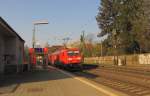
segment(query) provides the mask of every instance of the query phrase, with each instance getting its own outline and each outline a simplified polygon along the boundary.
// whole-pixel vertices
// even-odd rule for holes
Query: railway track
[[[75,75],[84,77],[94,81],[103,85],[108,86],[112,88],[125,93],[131,96],[150,96],[150,76],[147,75],[149,74],[144,74],[144,72],[141,74],[134,72],[133,73],[133,69],[130,73],[130,70],[125,71],[124,69],[120,70],[118,70],[114,68],[109,69],[105,68],[102,68],[100,67],[92,70],[88,70],[81,72],[74,72]]]
[[[132,74],[134,73],[124,72],[118,72],[110,70],[100,69],[102,70],[97,70],[89,71],[90,73],[99,75],[100,76],[110,78],[114,78],[119,80],[128,82],[137,84],[137,83],[142,86],[146,86],[150,88],[150,76],[144,75],[134,74],[136,73]]]
[[[100,79],[96,79],[93,81],[95,81],[106,86],[108,86],[119,91],[121,91],[131,96],[150,96],[150,92],[149,88],[141,86],[127,82],[125,82],[113,79],[102,77]]]
[[[148,68],[143,67],[145,68],[138,68],[140,67],[136,68],[136,66],[134,69],[134,67],[120,66],[99,66],[99,68],[110,70],[117,71],[121,71],[133,73],[146,75],[150,75],[150,67],[149,69],[150,65]]]

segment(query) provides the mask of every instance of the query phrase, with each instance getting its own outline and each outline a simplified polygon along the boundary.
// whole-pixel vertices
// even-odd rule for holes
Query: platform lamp
[[[48,20],[37,20],[39,21],[34,21],[33,24],[33,32],[32,43],[32,47],[35,48],[35,42],[36,44],[35,39],[35,30],[36,32],[35,27],[37,25],[48,24],[49,23]]]
[[[116,53],[117,49],[116,51],[117,47],[117,40],[116,35],[117,37],[117,33],[116,29],[114,29],[112,30],[113,40],[114,38],[113,42],[113,46],[114,50],[113,48],[114,61],[114,65],[118,64],[118,55],[116,60],[116,55],[117,55]]]
[[[98,57],[100,57],[98,61],[99,65],[101,63],[102,65],[103,61],[103,42],[101,38],[99,37],[101,37],[101,34],[100,33],[96,36],[100,38],[100,41],[101,42],[100,45],[100,56]],[[101,61],[101,62],[100,63],[100,61]]]

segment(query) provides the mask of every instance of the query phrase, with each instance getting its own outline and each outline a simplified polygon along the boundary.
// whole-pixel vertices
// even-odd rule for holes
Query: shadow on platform
[[[47,69],[39,69],[28,72],[26,72],[18,74],[12,75],[8,75],[4,76],[3,80],[0,80],[0,94],[13,92],[17,89],[20,84],[25,83],[40,82],[44,81],[57,80],[69,78],[73,78],[71,77],[66,75],[60,72],[54,68],[51,67]],[[81,76],[82,77],[94,79],[94,78],[98,77],[97,75],[89,73],[87,70],[90,70],[98,68],[98,65],[87,64],[83,64],[83,69],[81,73],[80,71],[74,72],[77,76]]]
[[[83,70],[90,70],[98,68],[99,66],[95,64],[82,64]]]
[[[85,78],[94,79],[100,76],[97,76],[99,75],[93,74],[87,71],[93,70],[99,67],[98,65],[90,64],[82,64],[82,71],[74,71],[73,73],[78,76],[85,77]]]
[[[60,72],[55,69],[51,68],[47,69],[34,70],[29,72],[26,72],[18,74],[12,75],[8,75],[3,78],[4,79],[0,81],[0,94],[7,93],[9,93],[15,91],[20,84],[25,83],[38,82],[45,81],[54,80],[58,80],[62,79],[71,78],[71,77],[64,74]]]

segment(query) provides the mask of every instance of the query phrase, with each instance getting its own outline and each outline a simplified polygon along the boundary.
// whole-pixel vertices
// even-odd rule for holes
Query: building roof
[[[7,22],[1,17],[0,18],[0,22],[2,23],[15,34],[21,41],[26,42],[17,34],[19,33],[15,33],[17,32],[12,28],[11,28]]]

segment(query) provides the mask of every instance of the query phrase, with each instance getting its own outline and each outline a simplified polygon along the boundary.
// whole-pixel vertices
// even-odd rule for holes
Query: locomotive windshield
[[[78,56],[79,55],[79,51],[68,51],[68,56]]]

